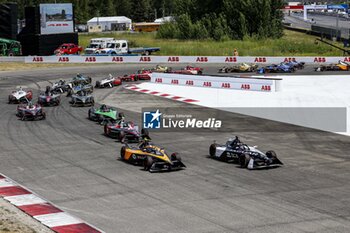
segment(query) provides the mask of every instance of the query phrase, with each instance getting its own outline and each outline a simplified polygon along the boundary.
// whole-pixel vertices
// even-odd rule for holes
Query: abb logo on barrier
[[[262,91],[271,91],[271,86],[269,85],[263,85],[261,88]]]
[[[180,62],[180,58],[178,57],[168,57],[168,62]]]
[[[250,84],[242,84],[241,87],[241,89],[248,90],[250,90],[251,86],[250,88]]]
[[[171,84],[178,85],[179,84],[179,80],[175,79],[172,79]]]
[[[267,61],[266,57],[256,57],[254,61],[256,63],[266,63]]]
[[[211,87],[212,85],[212,83],[210,82],[203,82],[203,86],[206,87]]]
[[[43,62],[43,57],[33,57],[32,62]]]
[[[296,62],[296,58],[292,57],[288,57],[290,58],[286,58],[285,57],[284,62]]]
[[[208,62],[208,57],[197,57],[196,62]]]
[[[124,62],[123,57],[113,57],[112,62],[123,62],[123,60]]]
[[[155,83],[163,83],[163,82],[162,78],[156,78],[155,81]]]
[[[186,82],[186,86],[187,85],[193,86],[194,85],[194,81],[190,80],[187,80]]]
[[[346,62],[350,62],[350,57],[345,57],[343,61]]]
[[[58,63],[59,62],[69,62],[69,57],[59,57]]]
[[[86,57],[85,62],[96,62],[96,57]]]
[[[324,57],[315,57],[314,60],[315,63],[325,63],[326,62],[326,58]]]
[[[141,57],[139,61],[142,62],[151,62],[151,57]]]
[[[222,83],[221,88],[231,88],[231,84],[229,83]]]
[[[237,62],[237,58],[235,57],[226,57],[225,62]]]

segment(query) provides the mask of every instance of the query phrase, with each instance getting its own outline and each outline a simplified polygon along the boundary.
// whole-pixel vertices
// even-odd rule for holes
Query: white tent
[[[132,25],[132,20],[124,16],[114,16],[112,17],[95,17],[91,19],[87,22],[88,26],[92,26],[101,25],[102,29],[102,31],[117,31],[130,30]]]
[[[161,24],[166,22],[170,22],[174,20],[174,17],[172,16],[166,16],[168,17],[159,18],[154,21],[156,23],[161,23]]]

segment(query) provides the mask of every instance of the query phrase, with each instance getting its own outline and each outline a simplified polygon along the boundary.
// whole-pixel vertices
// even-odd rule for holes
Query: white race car
[[[12,92],[8,97],[8,102],[9,104],[16,103],[14,104],[20,103],[24,103],[32,100],[33,94],[31,90],[23,90],[21,86],[18,90],[12,91]]]
[[[122,80],[118,77],[113,77],[110,73],[109,76],[107,78],[97,81],[96,82],[95,87],[98,88],[112,87],[117,86],[122,84]]]
[[[249,146],[243,143],[239,140],[237,136],[235,137],[237,138],[228,140],[225,145],[221,145],[216,143],[211,144],[209,151],[210,157],[223,161],[228,162],[234,162],[239,164],[242,168],[255,169],[260,168],[277,167],[283,165],[283,164],[277,157],[276,153],[271,150],[264,153],[258,150],[256,146]]]

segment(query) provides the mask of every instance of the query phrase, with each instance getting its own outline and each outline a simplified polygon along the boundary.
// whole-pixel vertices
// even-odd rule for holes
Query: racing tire
[[[125,141],[125,132],[124,131],[120,131],[120,132],[118,136],[119,141],[122,143],[126,142]]]
[[[119,112],[121,113],[118,113],[118,118],[120,119],[125,117],[125,116],[123,112]]]
[[[46,119],[46,113],[44,111],[42,114],[42,118],[43,120]]]
[[[91,77],[87,77],[88,83],[91,84],[92,80],[92,78]]]
[[[98,88],[102,87],[101,86],[100,81],[96,81],[95,87]]]
[[[250,158],[250,156],[246,154],[242,154],[239,158],[239,164],[241,168],[246,168],[248,165]]]
[[[211,145],[209,149],[209,153],[210,157],[214,157],[216,152],[216,145],[215,144],[211,144]]]
[[[126,146],[122,146],[120,153],[120,157],[123,162],[125,160]]]
[[[172,153],[170,157],[171,161],[175,161],[176,160],[181,162],[181,160],[182,160],[180,155],[179,154],[175,152],[176,153]]]
[[[266,156],[271,159],[277,158],[277,153],[276,155],[275,151],[271,150],[266,152]]]
[[[91,120],[92,120],[92,114],[93,108],[90,108],[88,111],[88,119]]]
[[[202,71],[198,71],[197,73],[198,75],[202,75],[204,73]]]
[[[67,92],[67,93],[66,97],[70,97],[72,94],[72,89],[69,89]]]
[[[8,104],[12,104],[12,99],[9,95],[8,100]]]
[[[106,136],[109,136],[108,129],[108,125],[110,124],[105,124],[103,127],[103,131]]]
[[[154,162],[153,158],[150,156],[146,156],[145,160],[144,161],[144,169],[145,171],[149,171],[152,166]]]
[[[144,137],[149,137],[149,133],[148,129],[142,128],[141,131],[141,135]]]

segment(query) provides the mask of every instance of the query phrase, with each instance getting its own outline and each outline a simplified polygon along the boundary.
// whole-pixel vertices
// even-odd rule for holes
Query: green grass
[[[343,52],[324,44],[315,44],[315,40],[317,37],[298,32],[287,30],[285,30],[283,38],[277,39],[268,39],[260,40],[248,38],[242,41],[238,40],[232,40],[219,42],[211,40],[200,40],[202,41],[193,40],[189,41],[156,39],[156,33],[105,33],[81,34],[79,37],[80,45],[84,47],[88,45],[91,38],[102,37],[113,37],[119,39],[126,39],[130,41],[132,47],[161,47],[161,51],[156,53],[158,55],[211,56],[233,56],[233,48],[237,48],[240,56],[342,56]],[[342,47],[342,44],[338,43],[336,44]]]

